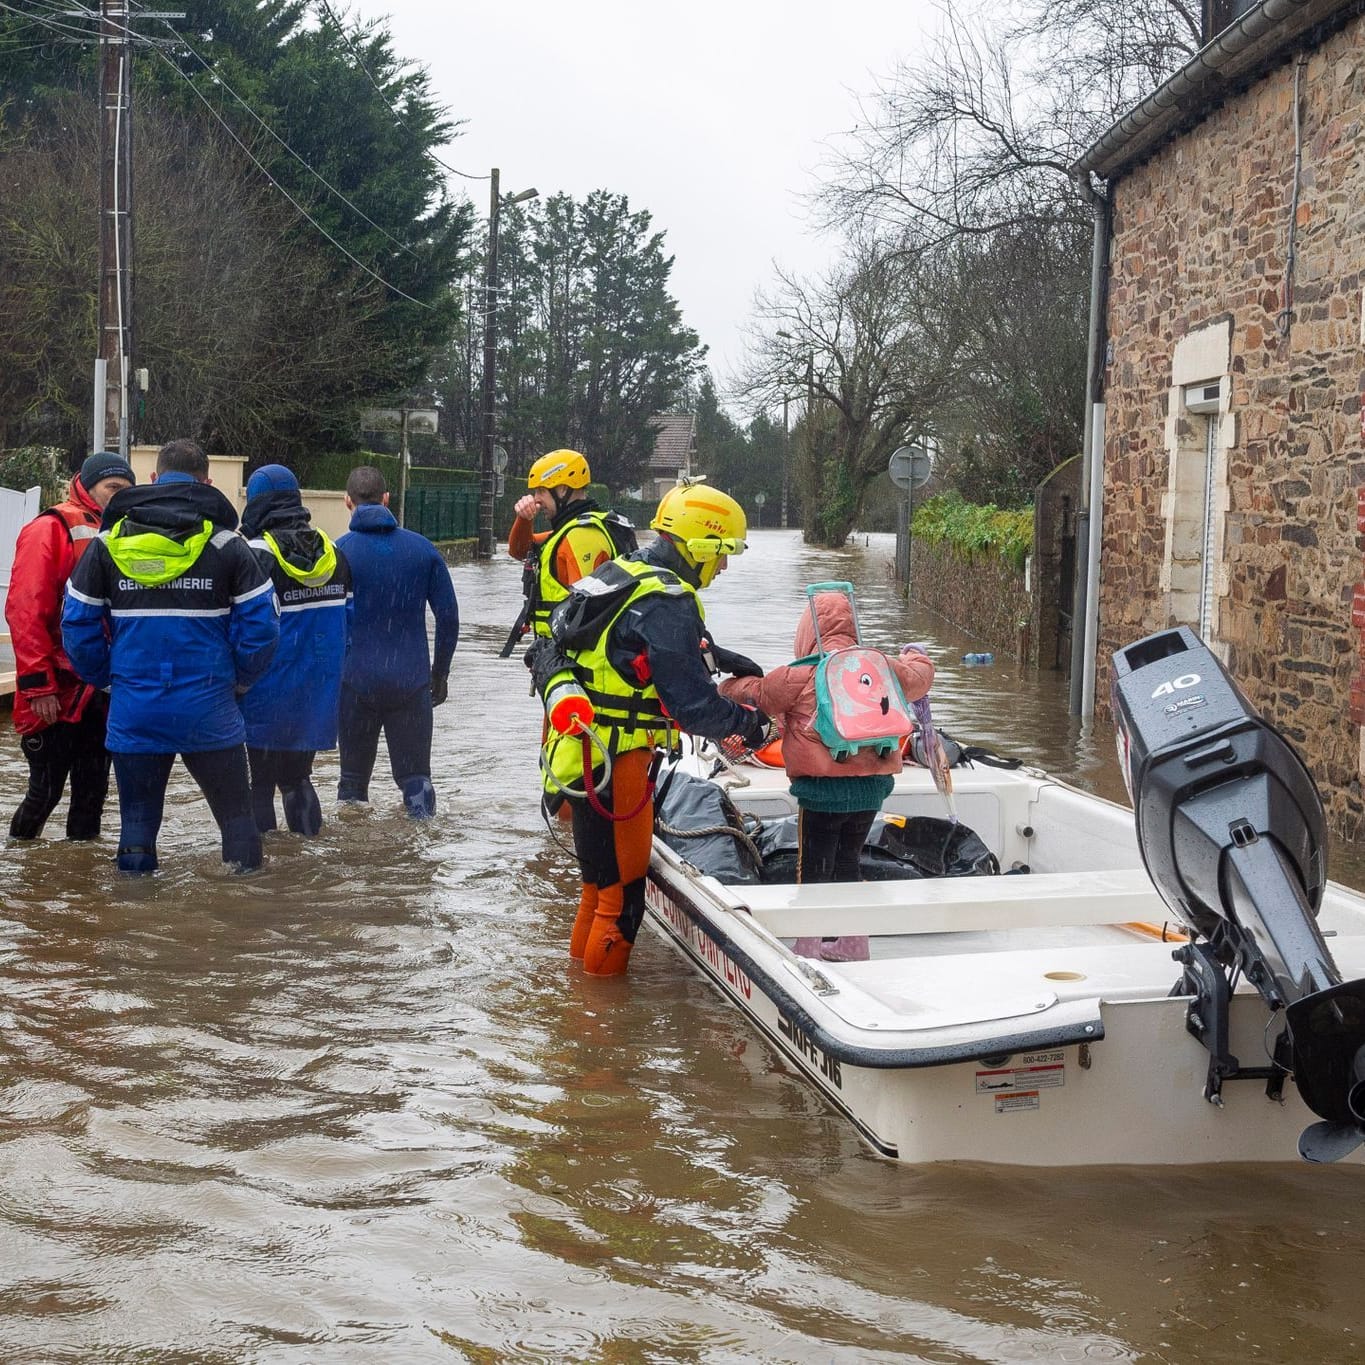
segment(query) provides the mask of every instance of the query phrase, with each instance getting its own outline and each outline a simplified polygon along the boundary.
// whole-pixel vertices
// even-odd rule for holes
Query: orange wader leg
[[[650,800],[628,822],[607,821],[588,809],[587,814],[596,824],[597,847],[603,859],[602,874],[597,878],[597,903],[584,952],[584,969],[589,974],[606,976],[624,973],[644,912],[644,892],[652,844],[653,804]],[[640,806],[648,781],[653,751],[642,747],[619,756],[613,770],[609,809],[626,813]]]
[[[585,869],[581,886],[580,900],[574,925],[571,934],[569,954],[571,959],[582,961],[588,934],[597,904],[597,886],[589,882]],[[572,824],[574,820],[574,801],[564,800],[559,804],[554,817],[562,824]],[[549,718],[542,718],[542,750],[550,733]],[[587,865],[580,851],[580,862],[586,870]],[[577,847],[578,839],[575,830],[575,843]]]
[[[569,954],[571,959],[581,961],[584,956],[599,897],[599,887],[584,880],[582,884],[579,906],[571,935]]]

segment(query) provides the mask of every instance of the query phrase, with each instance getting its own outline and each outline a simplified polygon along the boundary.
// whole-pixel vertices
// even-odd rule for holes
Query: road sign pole
[[[892,454],[888,463],[888,473],[894,485],[907,491],[904,566],[907,602],[910,596],[912,578],[914,490],[928,482],[932,472],[932,460],[925,446],[913,447],[907,445],[897,448]],[[900,540],[898,535],[897,555],[899,561]]]
[[[397,520],[400,527],[406,526],[405,516],[406,510],[406,499],[409,480],[410,459],[408,433],[409,429],[409,410],[404,406],[401,418],[400,457]]]
[[[907,604],[911,599],[911,588],[913,572],[913,544],[914,482],[912,478],[907,485],[907,497],[908,501],[907,510],[906,537],[906,594]]]

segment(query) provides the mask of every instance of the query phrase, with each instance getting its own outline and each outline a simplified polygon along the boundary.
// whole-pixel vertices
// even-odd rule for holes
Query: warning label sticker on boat
[[[1040,1106],[1040,1097],[1037,1091],[1028,1091],[995,1095],[994,1100],[994,1106],[996,1114],[1026,1110],[1038,1110]]]
[[[976,1070],[975,1075],[975,1091],[979,1094],[1018,1091],[1036,1091],[1041,1089],[1062,1087],[1065,1083],[1065,1069],[1064,1052],[1052,1051],[1021,1054],[1009,1067]]]

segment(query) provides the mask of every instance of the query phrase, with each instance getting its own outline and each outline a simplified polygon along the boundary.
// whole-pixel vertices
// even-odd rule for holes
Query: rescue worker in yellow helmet
[[[588,462],[581,453],[568,449],[554,450],[534,461],[528,473],[528,492],[515,504],[515,519],[507,537],[509,554],[524,561],[523,586],[526,601],[501,653],[508,658],[526,633],[548,636],[550,611],[565,598],[572,584],[613,558],[636,551],[635,530],[629,521],[612,511],[603,511],[586,491],[592,479]],[[550,519],[547,531],[534,532],[536,517],[543,512]]]
[[[653,827],[653,770],[656,745],[666,742],[671,727],[716,740],[738,735],[751,746],[763,739],[768,722],[761,712],[725,699],[716,689],[713,675],[762,676],[754,661],[716,646],[705,629],[699,594],[745,547],[746,517],[738,503],[726,494],[695,481],[677,486],[663,496],[651,525],[659,537],[641,553],[610,563],[577,584],[552,616],[552,640],[527,657],[543,698],[574,683],[591,706],[590,737],[580,740],[569,717],[585,711],[551,705],[551,717],[568,731],[548,747],[547,805],[553,810],[570,790],[575,851],[581,866],[582,890],[569,952],[592,975],[624,973],[642,917]],[[599,791],[595,778],[607,778],[601,750],[611,754],[610,777]]]

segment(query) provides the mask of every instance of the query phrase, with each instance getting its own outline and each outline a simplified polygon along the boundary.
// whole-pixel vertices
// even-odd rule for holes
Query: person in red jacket
[[[129,464],[117,454],[102,452],[89,456],[69,485],[67,498],[39,515],[19,532],[5,613],[15,654],[17,675],[14,720],[29,767],[29,787],[10,823],[11,838],[36,839],[60,800],[69,776],[71,791],[66,828],[68,840],[97,839],[109,781],[110,759],[105,747],[106,697],[75,676],[62,644],[62,613],[66,583],[80,557],[98,535],[103,509],[117,492],[137,482]]]

